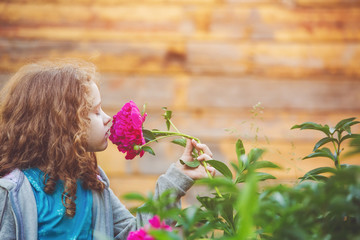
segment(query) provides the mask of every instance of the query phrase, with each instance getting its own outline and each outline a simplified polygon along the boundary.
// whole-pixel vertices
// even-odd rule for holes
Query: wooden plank
[[[355,0],[291,0],[287,1],[271,0],[225,0],[220,3],[244,6],[272,5],[284,5],[288,7],[299,6],[311,7],[316,6],[334,7],[343,6],[358,6],[360,5],[359,1]],[[111,5],[120,5],[143,4],[151,5],[154,4],[175,4],[179,5],[186,4],[193,4],[204,5],[219,4],[219,0],[133,0],[131,1],[125,0],[75,0],[77,1],[70,0],[54,0],[55,3],[60,4],[90,5],[92,4]],[[11,3],[17,3],[26,4],[30,3],[43,4],[43,3],[47,4],[50,3],[46,0],[12,0]]]
[[[147,6],[142,4],[140,5],[119,5],[113,6],[91,5],[53,4],[55,3],[41,4],[30,4],[0,3],[0,7],[2,24],[30,26],[55,26],[59,25],[66,26],[73,25],[77,26],[82,25],[93,27],[114,27],[119,23],[120,27],[128,22],[135,21],[144,23],[155,22],[180,21],[183,13],[181,6],[171,5],[161,6],[163,5]]]
[[[0,72],[14,72],[21,66],[34,60],[46,58],[81,58],[95,63],[101,72],[110,72],[128,74],[136,72],[138,74],[160,74],[189,73],[194,74],[239,76],[248,75],[263,76],[275,78],[299,78],[330,76],[354,79],[360,79],[360,44],[355,43],[351,44],[339,43],[329,44],[313,44],[299,43],[277,44],[270,42],[241,42],[237,43],[202,41],[188,41],[188,43],[167,41],[161,41],[143,42],[139,40],[130,42],[125,41],[119,42],[80,42],[36,40],[32,41],[0,39]]]
[[[74,0],[76,1],[68,0],[54,0],[53,3],[64,5],[72,4],[75,5],[134,5],[143,4],[152,5],[173,4],[177,5],[184,4],[200,4],[207,5],[217,3],[219,2],[216,0],[135,0],[131,1],[125,0]],[[33,3],[40,4],[46,3],[47,4],[50,2],[46,0],[13,0],[10,2],[15,3],[29,4]],[[262,4],[263,3],[276,2],[276,0],[254,0],[254,2]]]
[[[326,8],[288,8],[281,6],[261,6],[257,8],[252,8],[234,7],[230,5],[226,5],[212,10],[210,29],[212,36],[222,35],[229,38],[236,39],[251,39],[266,40],[273,39],[277,41],[336,41],[345,40],[352,41],[360,39],[360,24],[360,8],[348,8],[340,7],[328,9]]]
[[[131,73],[138,72],[167,73],[184,71],[184,56],[181,52],[181,43],[179,51],[177,47],[178,43],[166,42],[151,42],[147,43],[136,41],[138,42],[71,42],[33,41],[22,41],[0,40],[0,63],[1,61],[0,71],[11,72],[15,72],[18,68],[27,63],[41,59],[64,58],[79,58],[93,62],[98,67],[101,72],[116,72]]]
[[[74,1],[68,0],[56,0],[51,2],[63,5],[73,4],[74,5],[132,5],[145,4],[150,6],[153,5],[190,5],[211,5],[228,4],[246,6],[251,6],[273,4],[279,4],[279,0],[227,0],[219,2],[218,0],[135,0],[131,1],[125,0],[78,0]],[[12,0],[11,2],[13,3],[30,4],[35,3],[37,4],[50,3],[46,0]]]
[[[210,109],[217,112],[221,109],[225,110],[225,117],[211,117],[211,112],[206,116],[213,122],[219,120],[225,129],[227,124],[221,122],[230,119],[245,119],[250,120],[246,113],[228,116],[226,111],[238,111],[251,108],[261,101],[261,107],[274,110],[311,111],[319,111],[323,112],[336,111],[349,112],[353,114],[360,110],[360,82],[349,79],[336,80],[323,78],[319,79],[313,78],[296,80],[248,77],[235,78],[225,77],[192,77],[186,85],[182,86],[177,83],[174,77],[161,75],[155,76],[130,76],[101,74],[101,90],[103,94],[103,105],[112,112],[118,110],[126,101],[133,100],[137,102],[142,106],[145,102],[149,109],[161,111],[162,106],[175,107],[182,111],[192,109],[196,112],[199,109]],[[178,91],[183,92],[181,105],[177,102]],[[9,76],[4,74],[4,79],[0,82],[5,82]],[[274,125],[277,120],[275,116],[271,118]],[[277,128],[281,126],[276,124]]]
[[[254,105],[260,101],[265,108],[321,110],[343,110],[360,109],[360,86],[359,81],[346,80],[336,81],[309,79],[303,79],[298,81],[270,79],[240,78],[224,78],[203,77],[199,78],[194,78],[191,82],[191,87],[189,90],[188,105],[196,107],[207,106],[219,107],[242,108]]]
[[[339,7],[330,9],[324,8],[288,8],[280,5],[261,5],[257,7],[247,6],[236,6],[221,4],[204,7],[196,5],[190,9],[185,6],[172,4],[166,5],[118,5],[114,6],[92,5],[37,4],[32,4],[0,3],[0,20],[3,24],[0,30],[1,36],[9,38],[67,40],[122,40],[126,39],[133,40],[138,38],[153,39],[182,39],[186,38],[193,39],[222,40],[252,40],[301,41],[356,41],[360,39],[360,12],[360,8],[351,8]]]
[[[300,43],[274,44],[273,42],[229,43],[210,42],[199,41],[189,41],[187,48],[188,67],[191,72],[205,74],[241,74],[239,73],[262,75],[272,77],[300,77],[330,75],[338,75],[344,77],[350,77],[357,78],[360,74],[360,45],[339,43],[332,44]]]
[[[355,6],[359,6],[360,4],[360,2],[356,0],[294,0],[294,4],[298,5],[296,6],[311,7],[317,6],[328,7],[333,7],[346,6],[350,7]]]
[[[177,87],[175,79],[172,77],[158,76],[154,77],[150,76],[135,77],[131,76],[103,75],[102,90],[106,93],[103,98],[103,102],[108,106],[115,106],[119,103],[132,99],[142,103],[147,103],[149,107],[174,106],[176,102],[176,92],[181,91],[185,92],[183,98],[183,103],[182,107],[233,109],[244,109],[249,108],[261,101],[263,107],[273,109],[302,109],[310,111],[316,110],[323,111],[339,110],[348,111],[360,109],[360,85],[358,80],[346,79],[337,80],[334,78],[325,79],[327,78],[318,79],[314,78],[293,80],[294,79],[282,79],[249,77],[233,78],[208,76],[198,77],[194,76],[189,78],[189,82],[181,88]],[[132,91],[132,89],[137,89],[137,91]]]

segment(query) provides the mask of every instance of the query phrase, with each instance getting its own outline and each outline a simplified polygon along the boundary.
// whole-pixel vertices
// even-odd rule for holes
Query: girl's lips
[[[106,139],[109,138],[110,134],[110,129],[105,133],[105,137]]]

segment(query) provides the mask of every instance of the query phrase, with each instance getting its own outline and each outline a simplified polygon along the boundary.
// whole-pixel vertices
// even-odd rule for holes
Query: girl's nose
[[[111,122],[111,117],[109,116],[105,113],[104,114],[104,124],[107,125]]]

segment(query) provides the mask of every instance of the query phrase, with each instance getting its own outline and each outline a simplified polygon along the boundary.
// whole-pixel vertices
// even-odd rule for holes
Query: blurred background
[[[273,161],[282,166],[282,170],[267,171],[277,176],[276,182],[292,183],[310,169],[332,163],[318,158],[306,160],[300,160],[312,151],[314,144],[323,136],[312,131],[289,130],[294,125],[309,121],[333,126],[341,119],[360,116],[360,0],[190,0],[30,0],[0,0],[0,86],[23,65],[41,59],[64,58],[80,58],[95,63],[101,76],[101,90],[104,111],[112,116],[129,100],[135,101],[140,107],[146,103],[148,116],[143,126],[148,129],[166,129],[162,107],[166,107],[173,111],[173,122],[180,131],[199,138],[211,148],[214,158],[228,163],[235,160],[235,143],[238,138],[242,139],[248,151],[255,146],[268,150],[263,159]],[[148,155],[127,162],[110,142],[108,150],[98,154],[100,164],[110,177],[112,187],[118,196],[131,191],[146,193],[153,190],[157,179],[182,153],[182,148],[165,140],[152,146],[157,156]],[[185,203],[191,203],[199,190],[195,186],[185,199]],[[343,163],[360,163],[359,158],[344,159]]]

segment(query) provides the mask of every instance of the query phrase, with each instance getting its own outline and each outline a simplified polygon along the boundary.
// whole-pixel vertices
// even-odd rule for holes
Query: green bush
[[[176,222],[177,230],[170,232],[162,231],[150,232],[157,240],[168,239],[213,239],[236,240],[254,239],[295,240],[342,240],[347,239],[355,240],[360,239],[360,167],[341,164],[340,156],[343,151],[343,141],[350,139],[352,148],[351,154],[359,153],[360,135],[351,133],[351,127],[359,123],[355,118],[348,118],[341,121],[334,127],[309,122],[294,126],[293,129],[310,129],[323,132],[325,136],[316,143],[312,153],[303,158],[329,157],[334,164],[334,168],[328,167],[323,167],[312,170],[305,174],[295,186],[274,185],[259,191],[259,181],[276,178],[272,175],[259,171],[265,168],[279,168],[278,166],[268,161],[261,160],[264,150],[255,148],[246,153],[241,140],[237,141],[236,145],[237,161],[231,163],[232,170],[222,162],[215,160],[206,161],[218,170],[223,176],[198,180],[197,184],[206,185],[209,189],[218,190],[208,196],[197,196],[198,204],[183,209],[169,208],[175,199],[171,198],[171,192],[166,192],[156,200],[152,196],[146,197],[136,194],[125,194],[125,199],[143,200],[144,204],[138,211],[148,212],[159,215],[163,219],[172,219]],[[332,146],[332,150],[324,145]]]

